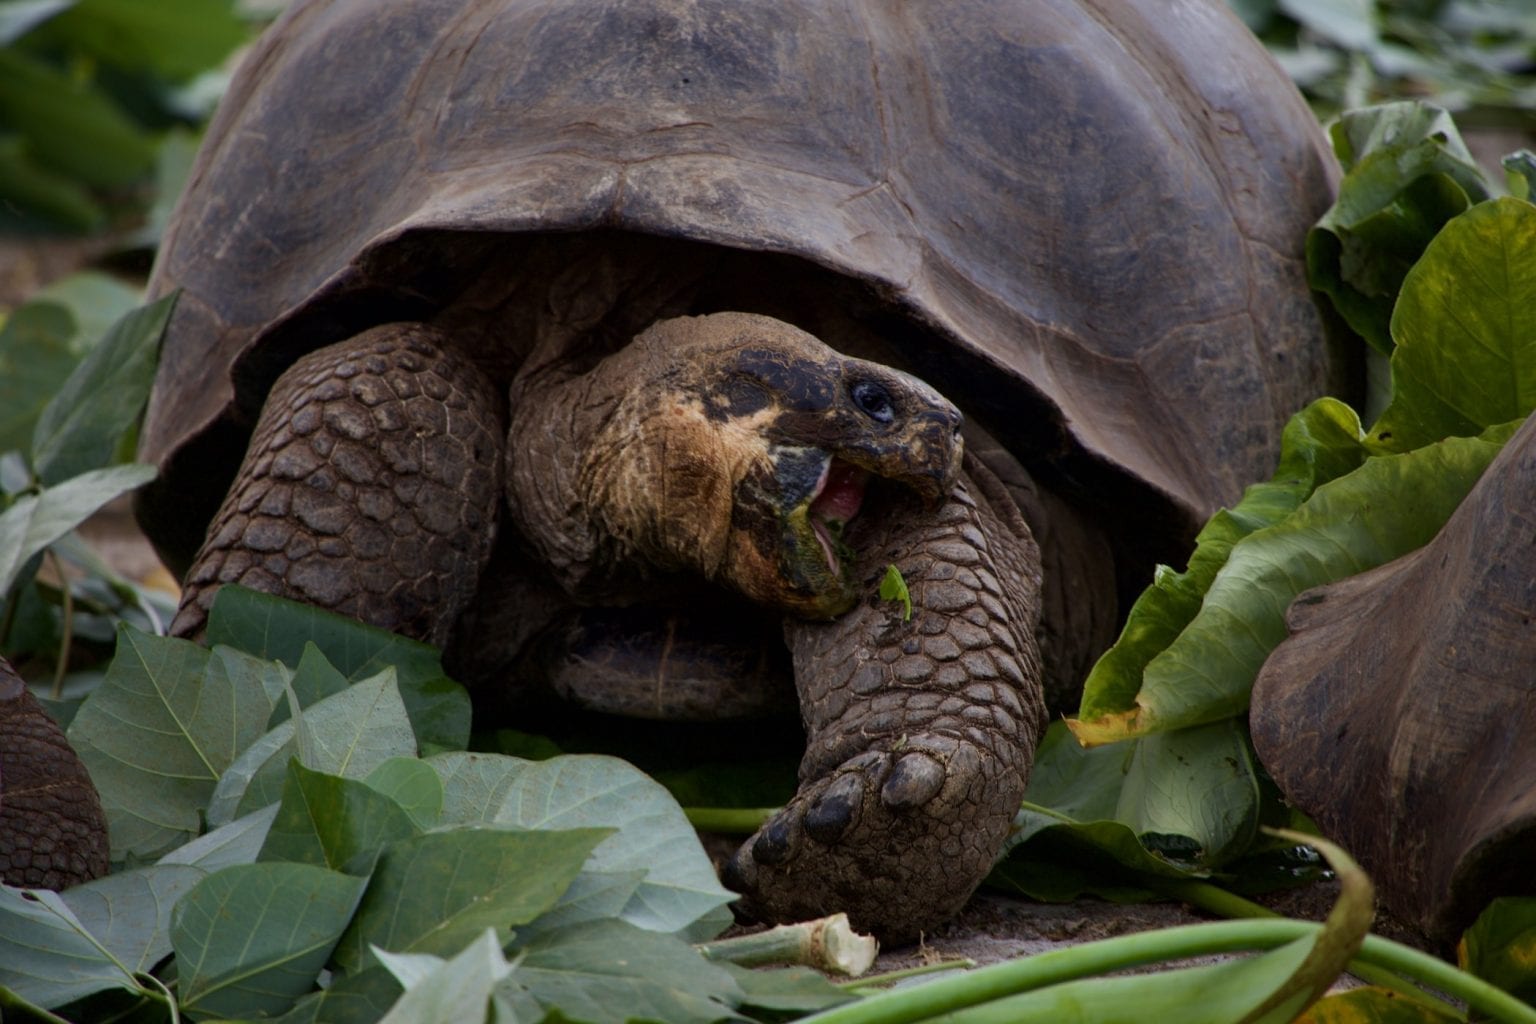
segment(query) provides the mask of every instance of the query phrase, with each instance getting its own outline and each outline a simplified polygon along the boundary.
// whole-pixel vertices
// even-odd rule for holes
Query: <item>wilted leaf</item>
[[[57,894],[46,890],[23,890],[0,885],[0,984],[27,1000],[50,1009],[108,988],[136,989],[134,979],[89,937],[89,932]]]
[[[1507,197],[1479,204],[1445,225],[1406,278],[1391,322],[1397,346],[1392,355],[1393,400],[1371,431],[1371,442],[1389,451],[1407,451],[1450,436],[1475,436],[1488,427],[1525,417],[1536,405],[1536,205]]]
[[[492,820],[531,829],[597,826],[619,830],[595,849],[587,866],[592,872],[611,873],[645,872],[645,878],[619,917],[644,929],[680,934],[691,941],[709,940],[730,924],[731,916],[720,909],[736,897],[722,886],[687,817],[666,790],[630,764],[616,758],[594,755],[563,755],[547,761],[528,763],[510,783]]]
[[[395,667],[400,694],[424,755],[441,750],[462,750],[467,744],[470,725],[470,703],[464,688],[443,676],[439,653],[430,646],[302,603],[290,601],[235,586],[220,587],[209,616],[208,643],[226,643],[257,656],[277,660],[294,667],[299,664],[306,644],[312,642],[335,668],[352,682],[373,676],[387,667]]]
[[[621,1024],[634,1019],[664,1021],[670,1024],[707,1024],[731,1015],[731,1009],[740,1003],[744,995],[729,972],[703,958],[692,946],[674,937],[640,929],[619,920],[586,923],[545,937],[528,946],[513,973],[500,987],[522,989],[549,1011],[557,1011],[562,1019],[585,1024]]]
[[[22,497],[0,516],[0,593],[6,592],[15,584],[18,574],[28,561],[68,533],[111,500],[153,479],[156,471],[149,465],[130,464],[85,473],[39,494]]]
[[[175,293],[125,314],[89,352],[41,412],[34,430],[31,449],[34,470],[45,484],[56,484],[109,464],[122,437],[135,424],[147,400],[154,377],[160,340],[177,298]]]
[[[259,734],[270,712],[266,674],[245,656],[233,651],[211,653],[187,641],[150,636],[125,625],[119,628],[117,652],[101,687],[90,695],[72,722],[67,735],[94,779],[108,817],[114,858],[157,856],[198,833],[201,810],[219,778],[244,745]]]
[[[280,807],[259,857],[260,861],[285,861],[312,864],[355,875],[369,875],[384,846],[419,833],[417,828],[401,806],[363,782],[311,770],[296,762],[289,762]]]
[[[532,920],[555,904],[598,842],[610,834],[604,829],[532,832],[463,828],[426,834],[391,844],[378,864],[358,915],[335,952],[336,964],[351,974],[372,963],[371,945],[391,951],[452,955],[488,926],[504,932]]]
[[[1372,986],[1366,986],[1330,995],[1316,1003],[1295,1020],[1294,1024],[1457,1024],[1462,1018],[1442,1013],[1420,1002],[1408,998],[1388,989]]]
[[[228,867],[207,877],[179,902],[173,915],[172,938],[177,960],[179,998],[185,1010],[195,1014],[237,1017],[280,1014],[315,986],[317,976],[356,909],[367,880],[305,864],[261,863]]]

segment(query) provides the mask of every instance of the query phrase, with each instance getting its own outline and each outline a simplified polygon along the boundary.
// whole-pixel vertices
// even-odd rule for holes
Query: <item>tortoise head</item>
[[[585,406],[596,409],[613,396],[586,443],[575,490],[599,536],[593,548],[613,552],[613,562],[636,561],[667,571],[694,571],[762,603],[808,617],[831,617],[848,609],[858,597],[842,527],[860,510],[874,476],[907,486],[932,503],[941,500],[957,481],[962,452],[960,411],[922,381],[891,368],[841,355],[807,333],[771,318],[738,312],[659,321],[588,374],[582,385]]]

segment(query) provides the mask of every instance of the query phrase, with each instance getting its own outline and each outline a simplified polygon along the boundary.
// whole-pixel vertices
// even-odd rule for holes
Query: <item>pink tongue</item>
[[[814,516],[824,520],[848,521],[858,512],[864,496],[867,472],[835,458],[829,468],[826,484],[813,503],[810,510]]]

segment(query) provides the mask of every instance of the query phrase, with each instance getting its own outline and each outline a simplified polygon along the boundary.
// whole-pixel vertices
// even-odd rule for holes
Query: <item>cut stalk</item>
[[[727,961],[746,967],[769,965],[800,965],[857,978],[870,968],[878,951],[878,944],[873,937],[855,932],[849,924],[846,914],[839,913],[822,919],[795,924],[781,925],[765,931],[702,944],[696,947],[706,958]]]

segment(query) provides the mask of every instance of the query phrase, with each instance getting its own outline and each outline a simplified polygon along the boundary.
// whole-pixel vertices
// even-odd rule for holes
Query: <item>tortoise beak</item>
[[[963,458],[962,415],[957,408],[935,392],[929,391],[927,406],[919,415],[909,417],[905,428],[885,438],[878,444],[868,444],[836,452],[839,457],[878,476],[904,486],[917,493],[931,509],[942,503],[958,482]]]

